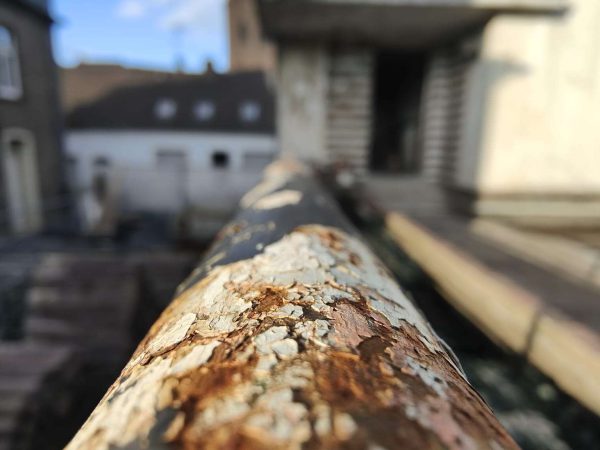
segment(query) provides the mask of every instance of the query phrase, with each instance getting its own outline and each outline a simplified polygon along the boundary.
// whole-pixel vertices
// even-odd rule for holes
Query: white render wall
[[[105,158],[108,162],[107,173],[118,200],[121,212],[177,213],[187,206],[216,212],[229,211],[235,208],[240,197],[260,180],[263,166],[276,156],[277,150],[274,136],[266,135],[192,132],[87,130],[83,131],[67,131],[66,136],[66,154],[70,161],[71,183],[77,192],[90,191],[95,173],[102,171],[94,162],[99,158]],[[184,163],[169,167],[159,165],[158,152],[182,152]],[[230,162],[226,168],[213,167],[212,156],[215,151],[227,153]],[[252,165],[248,160],[249,155],[254,159]]]
[[[285,43],[280,46],[278,67],[277,112],[277,120],[279,140],[282,154],[291,156],[301,160],[323,164],[329,162],[326,139],[328,126],[327,107],[327,101],[329,78],[329,58],[325,45],[299,44],[289,44]]]
[[[481,57],[475,69],[477,82],[470,87],[478,93],[470,103],[470,108],[483,118],[480,139],[462,147],[456,180],[459,186],[476,190],[481,194],[579,194],[600,196],[600,38],[600,0],[571,0],[568,14],[561,17],[499,15],[491,21],[484,32]],[[476,104],[483,97],[484,103]]]

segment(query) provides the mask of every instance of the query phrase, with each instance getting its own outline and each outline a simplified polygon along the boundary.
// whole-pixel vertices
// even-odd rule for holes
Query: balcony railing
[[[67,448],[71,449],[156,448],[385,448],[514,449],[516,445],[466,379],[456,358],[365,244],[331,198],[305,167],[289,162],[278,162],[267,169],[264,180],[244,197],[237,218],[221,231],[205,259],[180,287],[175,298],[149,332],[111,388]]]

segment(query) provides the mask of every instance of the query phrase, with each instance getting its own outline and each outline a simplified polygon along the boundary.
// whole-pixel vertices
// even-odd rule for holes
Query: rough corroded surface
[[[456,361],[378,261],[356,236],[352,227],[303,166],[281,162],[267,169],[264,181],[242,198],[242,209],[234,222],[220,233],[203,264],[181,285],[177,296],[150,331],[122,373],[70,445],[69,449],[164,448],[316,448],[489,449],[516,448],[513,442],[466,380]]]
[[[516,446],[475,391],[470,387],[459,368],[430,327],[367,248],[354,237],[336,228],[314,225],[300,227],[261,249],[256,256],[212,268],[204,278],[187,286],[157,321],[117,380],[68,448],[73,449],[158,448],[296,448],[511,449]]]

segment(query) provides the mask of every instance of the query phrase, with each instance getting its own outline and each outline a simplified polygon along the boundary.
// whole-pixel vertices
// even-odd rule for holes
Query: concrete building
[[[0,233],[33,233],[45,228],[57,226],[67,205],[62,189],[61,159],[59,135],[61,120],[59,112],[55,63],[52,54],[50,38],[50,28],[52,23],[45,0],[0,1]]]
[[[261,70],[272,74],[275,69],[276,63],[276,53],[275,46],[265,38],[260,21],[257,0],[228,0],[229,37],[230,61],[230,72]]]
[[[144,213],[174,216],[197,210],[199,217],[208,220],[213,214],[225,218],[235,208],[240,197],[259,180],[263,168],[276,156],[276,144],[274,134],[274,99],[265,82],[264,75],[256,71],[233,74],[213,74],[120,88],[92,103],[75,109],[67,118],[66,152],[68,160],[71,187],[79,194],[79,205],[87,224],[91,226],[99,212],[91,193],[98,197],[98,190],[106,191],[99,196],[110,196],[116,210],[121,214]]]
[[[596,125],[600,104],[600,3],[583,0],[564,2],[557,0],[410,1],[406,0],[318,0],[310,1],[262,0],[259,7],[266,34],[277,42],[279,57],[278,80],[278,129],[281,151],[323,164],[343,164],[363,173],[385,173],[399,182],[412,180],[415,194],[436,185],[447,206],[479,215],[518,219],[539,224],[581,225],[600,222],[600,128]]]

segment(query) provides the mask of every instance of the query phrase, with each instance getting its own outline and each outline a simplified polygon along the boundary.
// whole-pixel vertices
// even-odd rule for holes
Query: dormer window
[[[173,99],[169,98],[162,98],[157,101],[154,108],[154,112],[157,118],[162,120],[166,120],[170,119],[174,117],[177,111],[177,104]]]
[[[240,105],[239,109],[239,113],[240,119],[244,122],[248,123],[255,122],[260,118],[261,112],[261,106],[258,102],[254,101],[245,101]]]
[[[0,26],[0,99],[9,100],[16,100],[20,98],[22,94],[22,84],[18,59],[17,44],[13,35],[6,27]]]
[[[197,102],[194,106],[194,115],[197,120],[202,122],[207,121],[213,118],[215,114],[215,109],[216,111],[215,104],[211,101],[206,100],[202,100]]]

